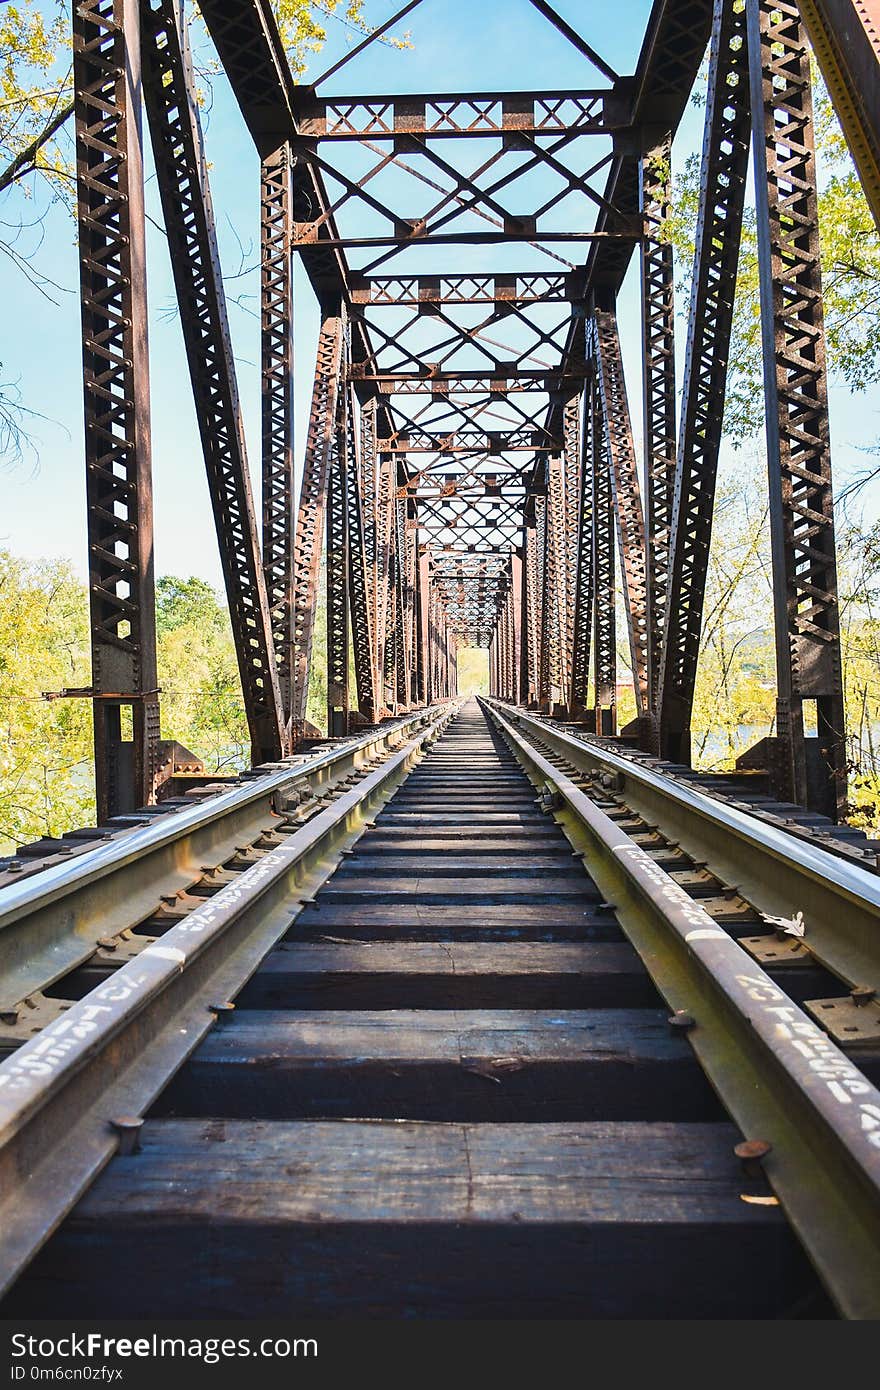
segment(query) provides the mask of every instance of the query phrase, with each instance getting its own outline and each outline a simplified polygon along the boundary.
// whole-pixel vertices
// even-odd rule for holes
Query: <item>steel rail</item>
[[[536,786],[550,786],[562,800],[556,816],[602,892],[614,903],[618,920],[669,1005],[688,1023],[687,1036],[709,1079],[747,1139],[762,1140],[771,1146],[762,1163],[769,1183],[840,1311],[850,1319],[880,1316],[880,1093],[853,1063],[705,911],[534,744],[548,732],[543,724],[492,701],[481,701]]]
[[[316,793],[394,747],[417,725],[433,716],[423,709],[318,753],[292,758],[288,764],[213,797],[96,846],[68,861],[52,865],[39,873],[0,889],[0,1013],[11,1010],[28,996],[47,987],[92,957],[100,941],[131,927],[155,910],[163,896],[177,893],[193,885],[205,871],[231,856],[239,845],[271,828],[279,802],[305,787]]]
[[[423,727],[352,787],[216,895],[141,952],[0,1065],[0,1294],[9,1286],[118,1149],[127,1150],[136,1138],[143,1114],[212,1026],[221,1024],[231,1007],[227,1001],[242,988],[271,948],[284,936],[300,908],[332,873],[343,850],[357,840],[369,816],[395,791],[427,742],[434,739],[459,707],[452,701],[429,716]]]
[[[707,862],[714,873],[732,886],[763,915],[790,918],[802,910],[805,924],[804,946],[815,959],[852,988],[870,988],[880,993],[880,877],[811,842],[797,838],[744,810],[667,777],[597,744],[577,737],[518,707],[502,706],[506,718],[586,774],[609,773],[616,779],[619,793],[634,812],[656,825],[687,853]]]

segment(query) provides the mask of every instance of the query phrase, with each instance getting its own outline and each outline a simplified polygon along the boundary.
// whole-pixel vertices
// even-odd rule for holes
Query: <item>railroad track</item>
[[[871,1317],[880,1310],[880,1048],[870,1039],[880,886],[876,876],[602,749],[491,700],[401,723],[393,745],[354,755],[323,806],[282,797],[293,773],[250,816],[257,838],[231,848],[223,813],[214,817],[213,883],[199,877],[202,829],[163,823],[166,844],[104,873],[104,906],[80,868],[79,900],[35,876],[0,923],[44,980],[54,941],[69,949],[72,901],[89,925],[81,960],[53,977],[84,992],[0,1065],[0,1207],[6,1316],[458,1316]],[[123,964],[93,937],[127,872],[154,890],[161,870],[187,879],[170,920],[136,906],[149,943]],[[802,907],[807,935],[783,939],[766,917],[790,918]],[[137,936],[130,900],[112,926],[121,942]],[[234,790],[226,814],[245,815]]]

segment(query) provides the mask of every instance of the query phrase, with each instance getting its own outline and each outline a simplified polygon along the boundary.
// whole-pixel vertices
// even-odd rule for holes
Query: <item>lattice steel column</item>
[[[278,676],[250,482],[209,185],[186,31],[177,0],[144,0],[141,6],[143,82],[158,182],[218,540],[255,763],[278,758],[285,744]]]
[[[556,713],[565,698],[563,651],[566,622],[565,612],[566,588],[566,527],[563,460],[558,456],[549,456],[546,467],[547,492],[543,532],[544,549],[540,639],[540,702],[547,713]]]
[[[846,759],[823,312],[809,54],[797,6],[784,0],[747,0],[756,181],[756,202],[762,317],[777,671],[777,732],[773,773],[777,794],[838,818],[846,808]],[[818,744],[805,738],[803,701],[816,701]]]
[[[581,434],[579,463],[580,475],[576,536],[575,579],[573,601],[571,687],[569,698],[569,709],[572,718],[583,719],[587,708],[591,645],[593,586],[593,468],[594,432],[598,427],[594,417],[601,409],[594,369],[588,379],[583,398],[583,426]]]
[[[359,713],[369,722],[375,722],[377,681],[372,623],[372,604],[374,576],[367,561],[365,537],[367,513],[373,509],[373,500],[364,495],[364,473],[358,457],[354,424],[354,399],[350,393],[347,398],[345,438],[346,502],[347,512],[349,609]]]
[[[385,709],[397,701],[394,692],[394,544],[395,522],[395,474],[393,461],[386,456],[380,460],[377,493],[377,667],[380,678],[380,702]]]
[[[140,55],[137,6],[133,0],[88,0],[75,6],[73,23],[78,227],[82,327],[90,619],[97,808],[98,822],[153,801],[158,761],[159,713],[157,698],[152,503],[142,155],[139,89]],[[131,736],[123,725],[123,710],[131,713]]]
[[[543,592],[543,584],[541,570],[541,559],[543,552],[543,515],[546,504],[545,498],[538,496],[535,500],[535,527],[526,527],[524,540],[527,602],[526,606],[528,683],[527,703],[535,707],[540,701],[541,604]]]
[[[622,572],[633,677],[638,715],[643,716],[648,712],[648,648],[647,577],[645,535],[637,468],[615,311],[595,309],[593,326],[599,385],[602,400]]]
[[[581,392],[566,401],[563,411],[565,524],[565,616],[561,703],[571,712],[570,705],[575,639],[575,618],[579,538],[579,522],[581,479]]]
[[[642,299],[644,446],[646,492],[645,515],[647,550],[648,651],[649,709],[656,711],[659,671],[668,587],[669,544],[674,494],[676,455],[676,396],[674,338],[674,273],[672,243],[665,229],[671,207],[671,140],[668,134],[644,151],[640,160],[640,203],[645,232],[641,244],[641,295]]]
[[[660,744],[663,756],[677,762],[690,763],[690,725],[700,640],[725,390],[748,157],[750,118],[745,12],[730,0],[716,0],[702,153],[701,184],[678,445],[670,549],[667,612],[659,679]]]
[[[327,316],[320,331],[294,544],[294,635],[291,746],[296,747],[304,735],[312,645],[329,476],[334,441],[342,346],[342,324],[339,316]]]
[[[514,551],[511,555],[511,637],[512,649],[511,653],[512,681],[511,698],[518,703],[524,702],[522,672],[523,620],[523,564],[521,555]]]
[[[611,472],[605,435],[605,418],[597,382],[593,395],[593,423],[591,433],[592,446],[593,508],[592,522],[594,641],[595,680],[594,685],[594,720],[596,733],[611,734],[616,733],[616,681],[617,677],[616,646],[615,541],[613,495]]]
[[[293,450],[293,399],[291,150],[288,141],[283,141],[265,154],[261,162],[260,190],[261,210],[261,379],[262,401],[262,558],[285,727],[291,716],[291,683],[294,509]]]
[[[328,734],[332,737],[343,737],[348,733],[349,694],[348,649],[349,605],[348,601],[349,545],[346,454],[347,450],[347,393],[340,388],[337,398],[334,446],[331,450],[328,477],[326,515],[326,553],[327,685]]]

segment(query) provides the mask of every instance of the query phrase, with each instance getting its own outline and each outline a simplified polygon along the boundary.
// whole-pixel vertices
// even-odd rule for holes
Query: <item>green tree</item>
[[[815,124],[819,186],[818,204],[829,373],[837,380],[857,392],[880,381],[880,239],[825,87],[814,73]],[[747,207],[744,220],[735,300],[724,423],[725,432],[735,447],[763,429],[764,415],[757,243],[754,209]],[[668,229],[674,247],[680,302],[686,306],[689,298],[700,187],[700,156],[694,153],[674,181],[674,209]]]
[[[95,811],[91,768],[92,748],[91,708],[87,700],[72,698],[44,700],[43,693],[88,684],[90,667],[86,591],[66,562],[31,562],[16,558],[5,549],[0,552],[0,806],[0,847],[6,850],[44,835],[56,835],[93,821]]]

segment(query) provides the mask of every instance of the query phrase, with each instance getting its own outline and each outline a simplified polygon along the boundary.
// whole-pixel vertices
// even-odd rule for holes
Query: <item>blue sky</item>
[[[35,250],[35,266],[61,288],[47,287],[51,303],[4,257],[0,258],[0,292],[4,309],[0,338],[0,380],[17,382],[23,403],[48,418],[33,421],[37,453],[1,471],[0,543],[27,557],[66,557],[84,574],[86,550],[77,266],[73,224],[63,207],[53,206],[39,226],[21,232],[19,251]],[[426,0],[407,20],[414,47],[404,52],[376,44],[345,67],[325,90],[326,94],[582,87],[604,86],[592,67],[524,0]],[[157,573],[195,573],[219,585],[220,570],[194,413],[164,238],[152,225],[148,229],[151,375]],[[203,122],[225,275],[254,264],[258,236],[258,167],[254,149],[223,77],[213,80],[213,102]],[[256,273],[227,281],[231,325],[255,491],[259,506],[259,335]],[[559,0],[558,9],[621,74],[633,70],[650,4],[645,0],[618,0],[614,7]],[[867,463],[861,449],[880,435],[880,391],[855,396],[832,385],[832,439],[838,488]],[[317,329],[317,315],[308,282],[296,268],[296,354],[297,458],[301,456]],[[637,261],[635,257],[619,305],[634,426],[640,435],[640,407]],[[44,211],[44,195],[38,188],[32,201],[15,192],[0,201],[4,232]],[[328,19],[328,47],[311,62],[313,78],[357,40],[344,25]],[[700,145],[702,112],[688,108],[675,149],[676,163]],[[369,21],[380,24],[399,6],[383,0],[367,0]],[[148,185],[148,214],[162,222],[153,179]],[[440,268],[425,252],[424,270]]]

